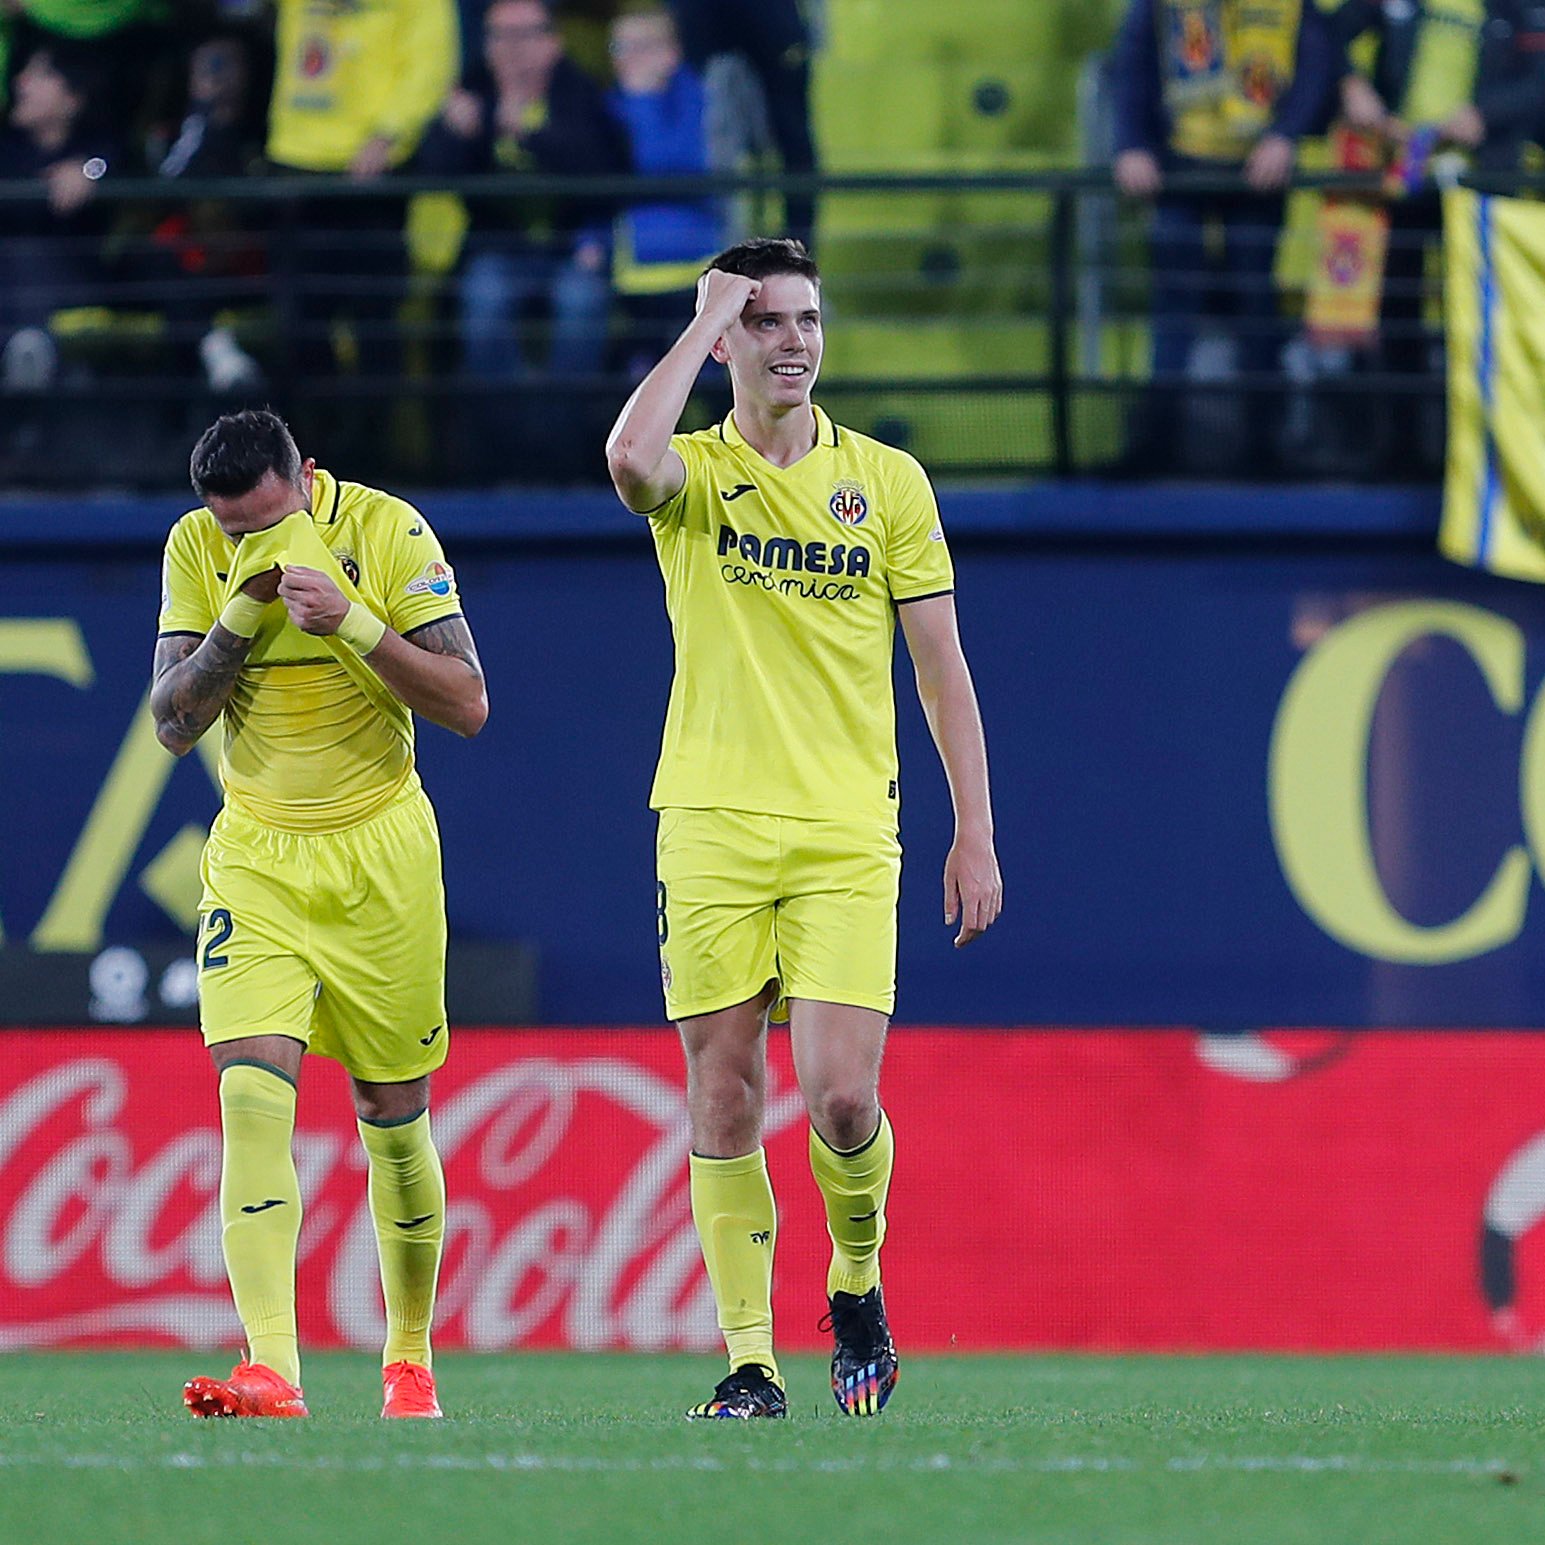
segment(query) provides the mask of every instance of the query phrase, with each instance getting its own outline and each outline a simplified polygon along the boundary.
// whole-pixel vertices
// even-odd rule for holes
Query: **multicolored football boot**
[[[183,1402],[193,1416],[203,1418],[301,1418],[310,1416],[301,1388],[290,1383],[271,1367],[242,1360],[226,1380],[201,1375],[187,1381],[183,1390]]]
[[[752,1363],[735,1369],[717,1385],[712,1398],[688,1410],[685,1414],[689,1420],[723,1419],[783,1418],[787,1416],[787,1400],[782,1386],[767,1367]]]
[[[442,1418],[443,1412],[438,1402],[434,1377],[427,1367],[407,1361],[398,1361],[383,1368],[384,1403],[381,1414],[383,1418]]]
[[[829,1297],[830,1312],[820,1326],[833,1332],[835,1346],[831,1366],[831,1384],[837,1404],[847,1415],[861,1417],[877,1416],[885,1406],[899,1377],[899,1361],[887,1323],[881,1288],[877,1286],[861,1296],[839,1291]]]

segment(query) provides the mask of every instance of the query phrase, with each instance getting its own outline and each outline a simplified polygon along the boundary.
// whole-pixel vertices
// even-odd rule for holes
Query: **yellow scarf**
[[[1172,147],[1182,155],[1205,160],[1241,162],[1273,118],[1279,98],[1292,81],[1303,0],[1156,0],[1165,105],[1172,121]]]
[[[1411,124],[1441,123],[1471,99],[1486,16],[1486,0],[1423,0],[1423,13],[1410,72],[1400,109],[1402,117]]]

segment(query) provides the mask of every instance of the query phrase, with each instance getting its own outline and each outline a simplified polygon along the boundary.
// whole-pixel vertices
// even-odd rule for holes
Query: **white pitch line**
[[[181,1451],[162,1454],[0,1454],[0,1468],[122,1471],[260,1469],[373,1474],[399,1472],[638,1474],[664,1472],[721,1473],[760,1472],[780,1474],[933,1473],[1050,1475],[1124,1472],[1333,1474],[1355,1476],[1383,1475],[1484,1476],[1507,1473],[1512,1467],[1498,1459],[1379,1460],[1347,1455],[1227,1456],[1185,1455],[1154,1462],[1113,1456],[1069,1456],[1037,1458],[965,1458],[944,1454],[903,1458],[887,1456],[811,1459],[780,1457],[663,1456],[652,1459],[612,1459],[601,1456],[563,1456],[526,1452],[441,1455],[405,1454],[351,1458],[254,1453],[201,1453]]]

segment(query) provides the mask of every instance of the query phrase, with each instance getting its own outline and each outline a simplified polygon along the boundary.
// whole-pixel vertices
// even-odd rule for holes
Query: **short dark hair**
[[[253,490],[270,471],[292,486],[301,487],[302,457],[288,427],[278,415],[267,409],[241,411],[219,417],[200,437],[190,457],[190,477],[195,493],[206,502],[210,496],[237,497]]]
[[[83,116],[91,110],[93,103],[99,101],[112,85],[108,69],[99,51],[88,44],[71,38],[51,36],[34,48],[29,58],[42,57],[55,73],[59,75],[72,95],[79,99]]]
[[[819,286],[820,274],[817,265],[802,242],[792,238],[751,238],[730,247],[711,260],[707,270],[717,270],[757,280],[781,274],[791,274],[806,278]]]

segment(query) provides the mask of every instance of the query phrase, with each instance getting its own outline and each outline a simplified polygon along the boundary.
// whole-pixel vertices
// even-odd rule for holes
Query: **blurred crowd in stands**
[[[1114,110],[1113,176],[1123,194],[1153,203],[1150,232],[1152,365],[1156,387],[1145,395],[1127,450],[1129,465],[1154,466],[1216,458],[1252,467],[1337,468],[1338,440],[1347,463],[1367,468],[1370,433],[1384,438],[1382,471],[1417,475],[1442,444],[1441,422],[1427,426],[1434,399],[1400,387],[1440,373],[1441,344],[1434,285],[1426,278],[1441,239],[1440,185],[1468,167],[1511,173],[1535,167],[1545,136],[1545,4],[1537,0],[1131,0],[1109,66]],[[1306,142],[1329,135],[1321,169],[1382,175],[1384,199],[1325,199],[1309,274],[1299,278],[1310,295],[1295,332],[1281,293],[1286,192]],[[1358,370],[1404,378],[1382,393],[1384,413],[1368,411],[1375,397],[1315,393],[1314,384]],[[1203,195],[1172,188],[1178,173],[1235,171],[1243,184],[1234,191]],[[1210,412],[1195,409],[1207,386],[1176,390],[1177,383],[1232,382],[1228,396],[1213,391]],[[1333,305],[1315,310],[1316,282],[1337,292]],[[1282,374],[1301,388],[1280,413]]]
[[[228,398],[262,398],[282,379],[355,381],[365,421],[371,384],[448,372],[469,384],[458,453],[475,461],[520,432],[561,471],[563,439],[593,434],[579,406],[587,381],[639,377],[690,313],[695,277],[706,258],[745,228],[744,202],[706,197],[627,199],[614,182],[570,197],[405,195],[399,179],[530,172],[600,178],[758,168],[816,171],[809,87],[821,5],[791,0],[0,0],[0,394],[43,394],[60,376],[72,328],[90,332],[107,294],[115,313],[154,318],[161,366]],[[1545,141],[1545,0],[1126,0],[1100,79],[1115,186],[1130,200],[1149,204],[1151,389],[1141,394],[1125,442],[1132,468],[1162,470],[1188,441],[1227,446],[1247,465],[1334,455],[1319,385],[1365,371],[1430,379],[1440,362],[1431,274],[1444,169],[1526,170]],[[1382,173],[1387,200],[1322,200],[1338,250],[1374,276],[1330,321],[1305,317],[1285,295],[1315,287],[1284,255],[1295,166]],[[255,174],[289,179],[283,205],[180,195],[178,184]],[[820,253],[816,198],[796,191],[774,218]],[[1390,445],[1426,442],[1419,392],[1391,409]],[[167,197],[119,204],[99,193],[123,176],[164,180]],[[1186,173],[1229,174],[1232,192],[1190,191]],[[1187,405],[1211,389],[1220,399],[1211,420]],[[4,183],[47,189],[31,200],[5,199]]]
[[[458,322],[459,357],[447,363],[490,387],[466,437],[474,454],[501,410],[495,383],[586,378],[611,365],[619,337],[627,341],[622,367],[638,374],[690,315],[697,272],[725,242],[727,209],[707,197],[627,202],[616,190],[568,198],[491,196],[415,204],[393,187],[398,177],[534,172],[581,178],[747,169],[765,155],[789,172],[815,169],[808,110],[810,36],[795,0],[617,0],[562,6],[531,0],[0,0],[0,180],[46,185],[46,200],[0,202],[0,391],[41,393],[57,379],[60,335],[110,293],[119,307],[139,301],[160,319],[179,364],[221,394],[262,395],[266,368],[240,338],[243,313],[279,300],[279,344],[290,372],[387,380],[403,371],[413,272],[438,266]],[[251,174],[294,180],[280,239],[274,206],[178,197],[177,182]],[[119,208],[98,194],[109,178],[164,178],[167,200]],[[810,239],[814,200],[793,198],[785,225]],[[564,414],[527,428],[549,451]],[[527,319],[542,316],[539,359]],[[614,305],[631,325],[613,329]]]

